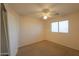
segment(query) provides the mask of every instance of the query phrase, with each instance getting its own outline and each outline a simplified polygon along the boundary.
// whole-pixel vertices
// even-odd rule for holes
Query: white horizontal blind
[[[58,22],[54,22],[50,25],[52,26],[51,29],[52,32],[58,32]]]
[[[59,32],[68,33],[68,20],[64,20],[66,21],[60,21],[59,24]]]
[[[63,20],[65,21],[53,22],[51,24],[51,31],[54,32],[59,32],[64,33],[68,33],[69,27],[69,21],[67,20]]]

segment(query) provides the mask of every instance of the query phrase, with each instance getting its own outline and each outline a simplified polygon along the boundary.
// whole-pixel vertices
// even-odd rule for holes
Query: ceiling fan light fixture
[[[48,17],[49,16],[43,16],[43,18],[45,21]]]

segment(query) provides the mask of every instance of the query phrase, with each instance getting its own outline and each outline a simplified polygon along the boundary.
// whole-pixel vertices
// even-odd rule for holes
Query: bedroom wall
[[[20,36],[19,47],[20,47],[30,44],[40,41],[44,40],[44,22],[43,24],[44,21],[40,19],[29,16],[21,16],[20,21]]]
[[[47,20],[46,23],[45,29],[46,33],[45,31],[46,35],[46,40],[48,40],[62,45],[75,49],[79,50],[79,12],[75,13],[67,15],[66,14],[67,20],[69,20],[69,33],[59,33],[51,32],[51,22],[57,21],[61,21],[63,19],[60,17],[56,17],[56,19]]]

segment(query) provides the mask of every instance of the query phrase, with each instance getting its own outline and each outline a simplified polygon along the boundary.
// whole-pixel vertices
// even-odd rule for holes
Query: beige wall
[[[69,33],[55,33],[51,32],[51,22],[56,21],[62,20],[61,19],[61,17],[57,17],[56,16],[57,20],[53,19],[49,20],[46,21],[45,29],[46,33],[45,31],[46,35],[46,40],[47,40],[58,43],[59,44],[69,47],[79,50],[79,12],[77,13],[72,14],[65,16],[68,18],[69,22]]]
[[[19,17],[17,13],[15,13],[15,11],[11,9],[8,5],[9,4],[5,4],[7,11],[8,24],[8,29],[9,35],[9,39],[10,51],[10,55],[16,55],[17,50],[18,46],[19,34]]]
[[[44,40],[44,28],[43,24],[44,26],[43,20],[31,17],[32,16],[21,16],[20,23],[20,38],[19,45],[20,47],[26,45],[34,43],[39,41]]]

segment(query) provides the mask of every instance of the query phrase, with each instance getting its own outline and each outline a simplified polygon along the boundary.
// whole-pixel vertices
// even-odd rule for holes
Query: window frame
[[[51,32],[55,33],[53,32],[55,31],[52,31],[52,23],[58,22],[58,34],[59,33],[69,33],[69,20],[61,20],[59,21],[51,22]],[[62,31],[62,32],[59,31],[60,26],[59,28],[59,22],[63,22],[61,21],[68,21],[67,24],[67,32]],[[57,33],[56,31],[55,34],[56,33]]]

